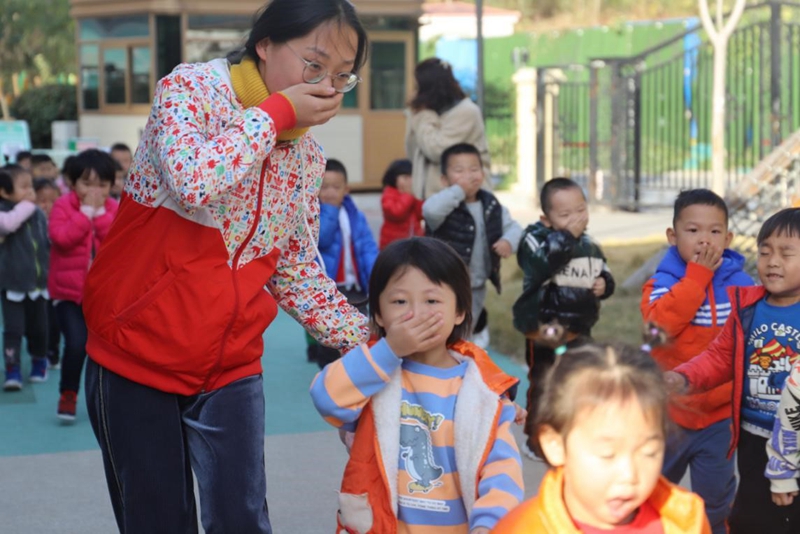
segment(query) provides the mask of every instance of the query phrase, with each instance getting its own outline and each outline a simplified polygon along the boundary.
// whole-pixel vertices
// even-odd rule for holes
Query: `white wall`
[[[334,158],[340,160],[345,166],[348,172],[348,184],[354,184],[363,183],[363,118],[359,115],[338,115],[327,123],[312,129],[313,134],[323,148],[326,158]]]
[[[118,142],[125,143],[135,152],[148,117],[146,114],[138,115],[101,115],[81,114],[79,121],[79,134],[81,138],[97,140],[99,148],[107,148]]]
[[[420,40],[424,42],[436,37],[441,36],[452,38],[476,38],[477,32],[476,18],[472,16],[445,16],[437,17],[424,14],[420,19],[421,24],[419,32]],[[485,16],[483,20],[483,34],[485,38],[502,37],[513,35],[515,24],[519,21],[519,17],[515,15],[506,16],[502,15]]]

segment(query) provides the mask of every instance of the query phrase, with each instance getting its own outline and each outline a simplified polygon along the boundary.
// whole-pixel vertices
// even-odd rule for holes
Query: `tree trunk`
[[[2,120],[11,120],[10,112],[6,98],[4,89],[4,85],[2,77],[0,77],[0,111],[2,111]]]
[[[735,4],[727,22],[723,22],[723,11],[722,0],[717,0],[717,15],[716,26],[711,17],[709,7],[709,0],[699,0],[700,19],[714,50],[711,129],[712,141],[712,191],[724,197],[727,186],[726,180],[725,155],[725,84],[726,80],[725,71],[728,41],[743,13],[747,0],[735,0]]]
[[[726,109],[725,96],[727,41],[717,43],[714,50],[713,73],[712,120],[711,130],[712,142],[712,190],[717,194],[724,197],[727,187],[725,159],[725,131]]]

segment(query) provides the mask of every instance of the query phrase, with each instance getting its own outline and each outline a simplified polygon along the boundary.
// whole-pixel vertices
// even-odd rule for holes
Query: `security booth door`
[[[363,115],[364,178],[363,187],[380,188],[383,174],[388,166],[393,160],[406,157],[404,143],[406,120],[404,112],[413,90],[414,48],[413,42],[414,34],[407,32],[376,32],[370,34],[371,44],[368,65],[363,69],[364,87],[363,94],[369,95],[359,106]]]

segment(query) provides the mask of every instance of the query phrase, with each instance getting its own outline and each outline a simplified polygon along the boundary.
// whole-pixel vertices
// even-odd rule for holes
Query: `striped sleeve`
[[[480,474],[478,486],[478,498],[475,503],[470,518],[470,531],[480,527],[492,529],[500,519],[521,502],[524,496],[524,487],[521,458],[511,428],[515,415],[515,407],[509,399],[503,399],[503,407],[499,418],[495,441]]]
[[[643,289],[643,296],[640,307],[645,321],[653,321],[661,327],[671,336],[676,336],[689,325],[706,299],[706,289],[713,278],[714,272],[707,268],[695,263],[688,263],[685,276],[679,280],[663,278],[657,275],[649,280]]]
[[[341,358],[329,364],[317,375],[312,383],[310,392],[314,405],[326,421],[335,427],[350,431],[354,431],[362,410],[371,397],[383,389],[389,381],[390,377],[401,365],[402,360],[395,355],[384,338],[370,348],[363,344],[351,351]]]

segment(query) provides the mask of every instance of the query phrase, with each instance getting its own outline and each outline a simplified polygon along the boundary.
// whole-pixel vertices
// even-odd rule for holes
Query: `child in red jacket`
[[[83,291],[87,273],[101,242],[105,239],[118,208],[118,202],[110,197],[110,191],[115,179],[115,162],[106,152],[92,149],[80,153],[68,168],[67,178],[71,188],[70,193],[58,199],[53,206],[49,223],[49,233],[51,241],[50,269],[48,283],[49,294],[55,303],[57,318],[65,340],[60,385],[60,399],[58,405],[58,418],[70,422],[75,420],[77,395],[86,354],[87,329],[82,309]]]
[[[733,382],[732,438],[728,453],[729,458],[736,450],[739,484],[729,519],[730,534],[747,534],[766,531],[772,534],[792,534],[800,532],[800,500],[775,497],[784,507],[775,502],[765,473],[768,463],[767,443],[771,439],[783,388],[800,351],[800,208],[783,209],[764,222],[757,237],[758,253],[757,270],[762,286],[733,288],[729,290],[731,312],[721,333],[701,354],[665,374],[665,380],[672,391],[682,394],[707,391],[729,381]],[[717,472],[710,472],[708,476],[718,476]]]
[[[744,257],[728,248],[733,236],[728,229],[728,210],[723,199],[708,189],[693,189],[680,192],[675,202],[673,224],[666,232],[671,247],[644,288],[641,309],[645,320],[653,322],[666,331],[672,342],[667,346],[654,348],[652,354],[663,370],[671,370],[702,352],[720,332],[731,312],[727,289],[734,286],[751,286],[754,282],[744,270]],[[725,458],[731,439],[731,381],[705,392],[674,398],[669,407],[670,418],[677,424],[679,432],[668,441],[663,470],[664,476],[677,485],[689,469],[691,475],[691,487],[704,501],[713,534],[727,534],[726,522],[736,491],[735,465],[732,458]]]
[[[393,162],[386,171],[383,178],[384,189],[381,201],[384,220],[380,233],[380,240],[379,247],[382,251],[387,245],[394,241],[411,237],[424,235],[421,223],[422,219],[422,200],[415,197],[411,191],[412,177],[411,178],[412,166],[410,160],[401,159]]]

